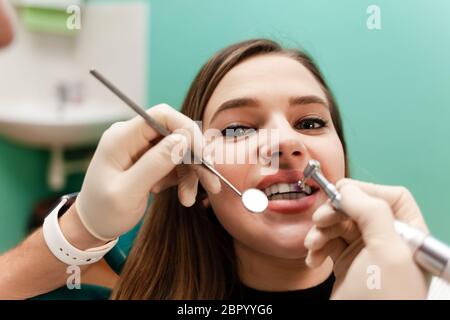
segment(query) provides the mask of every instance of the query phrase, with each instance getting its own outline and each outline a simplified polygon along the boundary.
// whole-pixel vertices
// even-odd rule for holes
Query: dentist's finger
[[[130,160],[136,158],[136,156],[149,148],[150,141],[161,139],[161,135],[154,129],[140,116],[136,116],[130,120],[114,123],[103,135],[100,144],[103,150],[104,154],[118,162],[123,170],[127,169],[132,164]],[[166,104],[159,104],[145,111],[170,132],[174,132],[179,131],[187,136],[188,146],[192,149],[201,154],[202,143],[200,143],[201,139],[197,141],[201,134],[201,130],[193,120]]]
[[[333,261],[336,261],[341,255],[348,246],[348,245],[344,240],[340,238],[336,238],[328,242],[324,247],[319,250],[315,251],[313,250],[309,250],[306,258],[305,262],[310,268],[314,268],[320,266],[324,262],[327,257],[331,257]]]
[[[336,183],[336,187],[339,189],[345,185],[351,184],[356,186],[366,193],[374,197],[384,199],[390,206],[396,203],[401,195],[406,189],[402,187],[396,186],[392,186],[380,185],[368,182],[365,182],[349,178],[345,178],[340,180]]]
[[[420,228],[425,232],[429,232],[428,228],[417,204],[412,194],[407,188],[400,186],[388,186],[371,183],[346,178],[337,182],[336,186],[338,190],[344,186],[350,184],[355,185],[363,191],[371,196],[385,200],[391,207],[396,218],[403,221]]]
[[[199,165],[189,165],[189,170],[196,174],[198,178],[204,189],[209,191],[215,194],[221,191],[221,184],[219,178],[212,173],[207,169]],[[151,192],[158,193],[170,187],[174,186],[178,184],[180,179],[177,174],[175,169],[169,174],[161,180],[154,185]]]
[[[200,165],[192,165],[191,168],[195,173],[204,189],[211,192],[211,193],[216,194],[220,192],[221,188],[221,182],[219,178],[208,169]]]
[[[330,241],[337,238],[341,238],[348,244],[354,241],[360,237],[360,233],[354,222],[347,220],[326,228],[319,228],[315,226],[309,231],[305,239],[304,245],[307,249],[312,250],[320,250]]]
[[[388,247],[392,243],[398,241],[399,237],[395,231],[394,226],[394,217],[391,209],[387,202],[379,198],[372,197],[353,184],[344,184],[340,189],[342,196],[341,205],[342,209],[357,225],[367,246],[384,244]]]
[[[172,170],[169,174],[155,184],[150,191],[156,194],[170,187],[174,186],[178,184],[178,177],[176,171],[177,170]]]
[[[321,228],[325,228],[346,220],[349,218],[345,214],[336,210],[331,204],[329,200],[328,200],[317,209],[312,216],[312,220],[314,224]]]
[[[198,178],[194,171],[189,167],[191,166],[183,164],[176,167],[177,174],[179,183],[178,184],[178,197],[180,201],[184,206],[188,207],[192,206],[195,202],[197,192],[198,184]]]
[[[178,134],[171,134],[164,138],[148,151],[131,167],[124,173],[124,183],[126,183],[129,190],[134,190],[141,193],[148,193],[154,185],[170,173],[174,169],[176,165],[180,163],[181,159],[173,156],[174,147],[178,149],[178,145],[185,145],[185,136]]]

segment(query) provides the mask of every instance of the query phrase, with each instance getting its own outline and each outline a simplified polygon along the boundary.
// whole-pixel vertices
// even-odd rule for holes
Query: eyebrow
[[[304,96],[292,97],[289,100],[289,104],[292,105],[298,105],[317,104],[321,104],[325,107],[328,108],[328,103],[324,100],[318,96],[314,95],[308,95]]]
[[[257,99],[251,98],[235,98],[237,99],[232,99],[222,103],[218,109],[213,115],[210,122],[212,122],[220,112],[230,109],[242,107],[258,107],[260,103]],[[325,107],[328,108],[327,102],[318,96],[314,95],[307,95],[305,96],[297,96],[289,98],[289,106],[299,105],[316,104],[321,104]]]

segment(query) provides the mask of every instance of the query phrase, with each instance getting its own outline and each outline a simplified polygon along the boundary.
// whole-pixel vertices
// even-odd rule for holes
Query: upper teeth
[[[305,185],[303,189],[304,190],[300,189],[297,183],[290,183],[292,184],[284,183],[278,183],[272,185],[264,190],[265,194],[269,197],[272,195],[279,193],[300,192],[307,193],[305,194],[310,194],[312,190],[310,186],[309,185]]]

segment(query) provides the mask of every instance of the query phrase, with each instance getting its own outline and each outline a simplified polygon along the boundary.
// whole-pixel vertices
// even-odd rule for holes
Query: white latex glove
[[[205,189],[215,193],[220,191],[220,182],[217,177],[201,166],[193,164],[182,164],[178,165],[172,161],[173,147],[181,149],[180,143],[187,145],[201,157],[203,137],[199,127],[194,121],[167,105],[163,104],[150,108],[147,112],[169,130],[172,134],[157,142],[162,137],[139,116],[128,121],[116,123],[104,132],[86,174],[80,193],[77,198],[75,204],[79,216],[83,224],[92,235],[104,241],[113,239],[125,233],[134,227],[144,215],[150,192],[159,192],[170,186],[178,184],[178,193],[179,199],[183,205],[190,206],[194,204],[199,179]],[[194,139],[200,139],[201,143],[194,143]]]
[[[346,213],[338,212],[332,207],[329,201],[317,209],[313,216],[314,225],[305,239],[305,247],[309,249],[306,263],[311,267],[317,267],[328,257],[333,258],[336,281],[332,295],[332,299],[425,299],[427,292],[427,276],[414,262],[411,250],[395,231],[394,226],[394,218],[428,232],[420,210],[411,194],[406,188],[371,184],[349,179],[343,179],[336,185],[342,196],[342,211]]]

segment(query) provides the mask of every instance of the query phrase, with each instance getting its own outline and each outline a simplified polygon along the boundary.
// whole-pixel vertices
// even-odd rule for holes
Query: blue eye
[[[299,121],[295,126],[296,128],[302,130],[310,130],[319,129],[325,127],[327,124],[327,122],[319,118],[309,118]]]
[[[247,126],[239,125],[231,125],[222,130],[221,132],[223,136],[228,137],[232,137],[236,138],[253,134],[256,130],[253,128]]]

